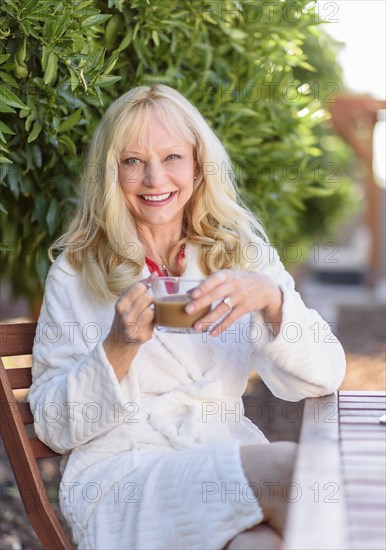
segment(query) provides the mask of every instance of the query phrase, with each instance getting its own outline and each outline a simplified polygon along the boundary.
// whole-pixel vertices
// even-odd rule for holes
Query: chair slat
[[[31,448],[34,455],[35,459],[40,459],[58,456],[61,456],[43,443],[42,443],[38,438],[34,437],[29,440],[30,442]]]
[[[39,459],[46,458],[54,456],[61,456],[43,443],[36,437],[31,437],[29,438],[32,451],[34,455],[35,459]],[[34,420],[30,407],[29,402],[22,402],[16,404],[19,411],[21,419],[24,425],[29,425],[33,424]]]
[[[36,331],[37,323],[28,322],[30,323],[5,323],[0,325],[0,355],[3,357],[31,354],[34,339]]]
[[[18,402],[17,405],[22,421],[24,425],[28,425],[33,424],[34,420],[33,416],[31,412],[30,406],[28,402]]]
[[[6,370],[12,389],[24,389],[28,388],[32,383],[32,375],[30,367],[24,367],[22,368],[7,368]]]

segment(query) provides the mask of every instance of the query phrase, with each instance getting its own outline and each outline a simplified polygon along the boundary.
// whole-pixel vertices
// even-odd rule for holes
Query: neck
[[[159,265],[166,264],[170,250],[173,244],[181,238],[182,234],[182,229],[181,227],[173,229],[168,225],[151,228],[153,227],[138,227],[139,238],[145,247],[146,255]]]

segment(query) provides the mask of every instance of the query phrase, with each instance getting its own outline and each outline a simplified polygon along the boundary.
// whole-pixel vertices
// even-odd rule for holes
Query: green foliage
[[[15,291],[31,296],[40,291],[48,266],[47,249],[50,243],[63,230],[76,202],[77,182],[81,158],[100,114],[103,101],[102,90],[114,84],[120,77],[110,75],[119,54],[107,54],[103,42],[106,23],[112,16],[102,12],[93,0],[78,2],[69,1],[33,0],[25,1],[5,0],[0,20],[1,34],[0,79],[0,110],[3,119],[0,137],[2,199],[3,261]]]
[[[333,240],[343,221],[359,207],[358,192],[352,172],[353,153],[349,146],[335,133],[330,120],[328,118],[313,126],[313,133],[318,144],[319,155],[310,165],[315,172],[315,179],[322,179],[324,188],[323,193],[310,197],[304,201],[304,208],[298,211],[296,221],[298,230],[302,237],[302,243],[308,253],[314,245],[315,240],[319,238],[323,241]],[[336,62],[336,53],[340,46],[319,26],[306,28],[306,38],[302,48],[309,62],[316,70],[311,71],[301,66],[294,68],[294,77],[303,84],[304,93],[309,97],[312,102],[318,103],[327,109],[331,103],[336,101],[343,87],[341,68]],[[328,9],[333,19],[332,4]]]
[[[12,282],[14,290],[32,295],[39,291],[48,267],[46,250],[55,237],[63,231],[76,203],[78,174],[91,136],[103,112],[112,99],[138,84],[160,82],[177,88],[193,102],[206,117],[226,146],[233,160],[244,199],[261,218],[272,240],[282,243],[301,240],[304,230],[319,231],[327,212],[330,219],[347,199],[349,189],[330,185],[328,162],[334,162],[333,151],[325,152],[321,138],[326,132],[321,123],[328,118],[323,107],[329,89],[324,89],[326,72],[323,68],[319,81],[319,46],[322,40],[334,82],[342,85],[334,58],[334,47],[320,27],[318,17],[308,0],[273,2],[174,0],[83,0],[4,0],[0,19],[0,109],[2,116],[0,127],[0,159],[2,194],[1,212],[6,273]],[[318,204],[337,197],[331,208],[319,209]],[[319,83],[323,93],[311,91]],[[315,224],[315,211],[321,222]]]

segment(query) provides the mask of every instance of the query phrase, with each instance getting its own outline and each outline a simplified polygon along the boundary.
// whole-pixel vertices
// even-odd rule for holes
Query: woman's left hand
[[[262,311],[266,321],[271,324],[275,335],[279,332],[282,319],[282,305],[283,299],[281,290],[268,275],[251,272],[247,272],[228,270],[220,270],[207,278],[192,294],[193,301],[186,306],[187,313],[192,313],[217,301],[222,301],[206,315],[195,323],[194,328],[199,331],[205,331],[225,315],[220,324],[210,330],[211,336],[217,336],[223,332],[240,318],[247,313],[258,311]]]

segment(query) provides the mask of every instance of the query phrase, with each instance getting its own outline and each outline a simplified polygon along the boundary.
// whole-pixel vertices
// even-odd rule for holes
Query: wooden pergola
[[[342,138],[350,145],[363,164],[365,171],[364,183],[366,203],[365,221],[370,231],[371,237],[371,247],[369,257],[369,272],[367,282],[370,286],[375,285],[381,273],[380,256],[382,234],[381,232],[380,192],[373,169],[373,135],[375,126],[379,118],[379,111],[386,109],[386,101],[372,98],[367,96],[348,94],[340,94],[335,102],[330,104],[330,111],[333,125]]]

